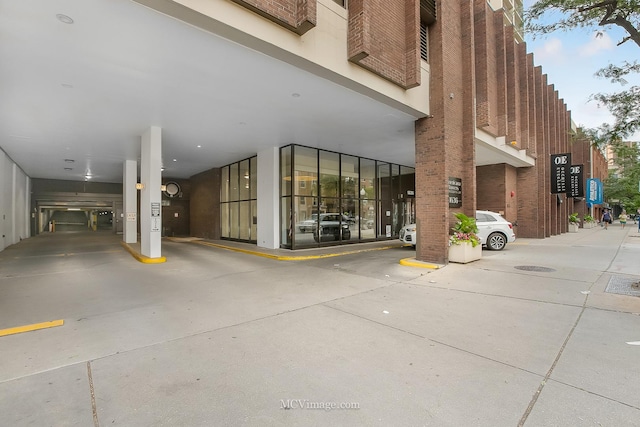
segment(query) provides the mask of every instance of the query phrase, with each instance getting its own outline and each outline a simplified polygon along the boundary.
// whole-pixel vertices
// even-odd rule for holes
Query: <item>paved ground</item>
[[[338,426],[371,425],[392,426],[640,426],[640,346],[629,344],[640,341],[640,297],[604,292],[608,286],[633,292],[632,284],[640,279],[640,234],[632,223],[624,231],[616,223],[607,230],[596,228],[540,240],[520,239],[501,252],[484,251],[481,261],[431,270],[399,265],[399,260],[416,254],[407,246],[304,261],[280,261],[184,241],[163,241],[167,263],[150,265],[137,262],[119,243],[120,236],[100,233],[40,235],[0,252],[0,330],[63,318],[64,326],[0,337],[0,426],[204,426]]]

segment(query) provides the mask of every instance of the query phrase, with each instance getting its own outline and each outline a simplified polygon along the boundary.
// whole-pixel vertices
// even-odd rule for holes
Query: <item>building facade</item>
[[[312,77],[315,82],[281,100],[273,96],[262,101],[277,112],[278,132],[270,132],[272,123],[261,123],[262,128],[244,132],[256,145],[235,158],[221,156],[197,173],[184,178],[165,171],[162,180],[184,190],[162,194],[162,231],[166,234],[247,241],[266,248],[298,248],[396,238],[399,230],[405,223],[418,223],[416,259],[447,264],[449,235],[457,211],[472,215],[477,208],[496,211],[515,224],[518,237],[544,238],[568,231],[567,214],[576,211],[578,199],[552,193],[550,155],[574,152],[571,115],[559,93],[522,41],[521,1],[438,0],[134,0],[139,4],[270,61],[269,67],[286,71],[288,76]],[[307,96],[322,102],[325,108],[305,117],[295,103]],[[238,80],[236,84],[284,87],[272,73],[269,80]],[[114,206],[115,224],[136,208]],[[253,105],[233,106],[253,120]],[[217,143],[220,153],[227,151],[223,140]],[[260,70],[247,70],[253,76],[260,76]],[[41,224],[31,232],[41,232]]]

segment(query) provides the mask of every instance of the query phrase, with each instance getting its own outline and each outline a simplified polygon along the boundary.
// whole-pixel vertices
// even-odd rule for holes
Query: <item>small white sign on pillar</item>
[[[161,224],[161,220],[160,216],[161,210],[160,203],[156,202],[152,202],[151,205],[151,232],[160,232]]]

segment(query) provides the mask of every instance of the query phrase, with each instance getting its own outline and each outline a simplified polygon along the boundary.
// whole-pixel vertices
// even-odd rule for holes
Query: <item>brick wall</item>
[[[518,169],[512,166],[505,164],[497,164],[493,165],[481,166],[477,168],[477,210],[487,210],[501,213],[508,220],[512,222],[518,221]]]
[[[317,0],[230,0],[296,33],[301,35],[308,31],[316,25],[316,12]]]
[[[399,0],[391,2],[384,0],[349,0],[348,5],[349,14],[348,33],[348,59],[353,62],[398,85],[405,88],[415,87],[420,84],[419,0]]]
[[[190,177],[191,183],[190,214],[191,236],[212,239],[220,239],[220,168],[215,168]]]
[[[190,200],[190,181],[182,179],[163,178],[162,182],[164,186],[169,182],[176,182],[180,187],[180,193],[174,197],[169,197],[162,192],[162,201],[169,204],[162,206],[162,220],[163,234],[167,236],[190,236],[190,216],[189,212]]]
[[[455,220],[453,213],[460,211],[473,216],[475,209],[476,187],[473,129],[474,82],[473,77],[473,4],[467,1],[442,1],[437,4],[439,13],[437,22],[431,27],[429,42],[431,65],[431,103],[433,117],[416,121],[416,190],[417,242],[416,259],[439,263],[447,263],[449,231]],[[463,196],[462,208],[448,208],[448,177],[462,178]]]

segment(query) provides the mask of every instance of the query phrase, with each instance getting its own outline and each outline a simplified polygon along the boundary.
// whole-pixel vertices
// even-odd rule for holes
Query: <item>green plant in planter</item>
[[[569,223],[572,224],[579,224],[580,220],[579,216],[578,218],[578,213],[573,213],[569,215]]]
[[[480,239],[477,235],[478,230],[475,218],[469,217],[462,213],[455,213],[454,215],[458,220],[453,228],[452,226],[453,233],[450,237],[450,244],[458,245],[469,242],[474,247],[480,244]]]
[[[585,215],[583,218],[584,222],[589,223],[595,222],[594,218],[590,215]]]

